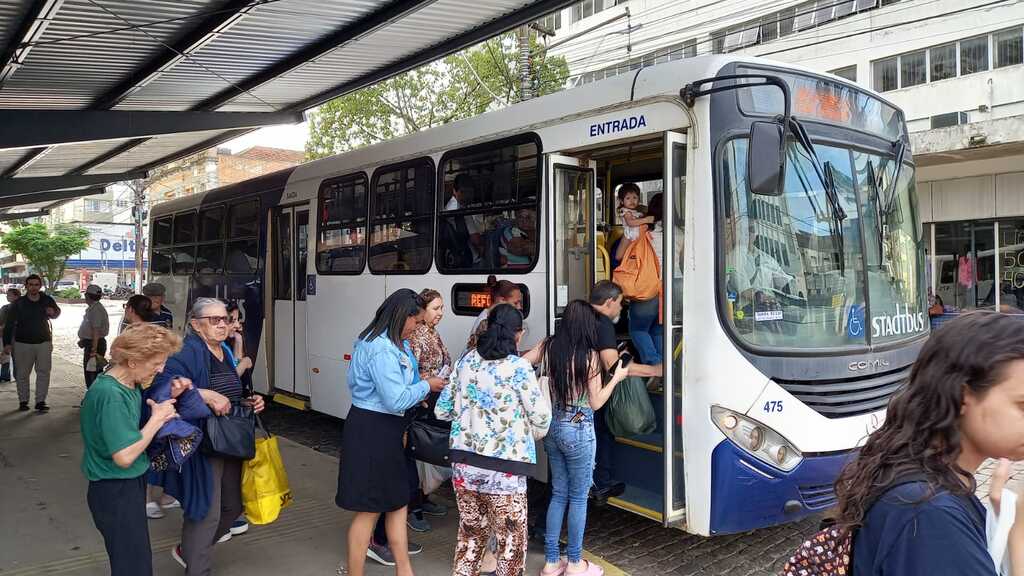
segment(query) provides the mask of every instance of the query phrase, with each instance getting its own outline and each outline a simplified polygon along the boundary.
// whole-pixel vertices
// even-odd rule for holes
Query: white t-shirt
[[[479,220],[482,217],[479,215],[464,216],[463,218],[468,234],[478,234],[481,228]],[[461,208],[457,198],[453,195],[446,204],[443,211],[446,212],[457,210]]]

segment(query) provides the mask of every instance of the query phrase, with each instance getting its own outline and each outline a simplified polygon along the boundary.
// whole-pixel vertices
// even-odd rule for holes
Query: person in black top
[[[619,286],[610,281],[605,280],[597,283],[591,290],[590,304],[599,315],[597,347],[604,369],[608,372],[619,358],[615,325],[622,311],[623,294]],[[593,479],[594,487],[590,495],[599,501],[622,494],[625,487],[623,483],[615,480],[612,454],[615,438],[608,428],[605,419],[605,407],[595,411],[595,430],[597,442],[596,461]],[[662,365],[651,366],[632,362],[628,367],[629,376],[648,377],[660,377],[662,373]]]
[[[1020,320],[1011,315],[980,311],[960,316],[933,333],[920,352],[905,388],[890,401],[883,425],[870,436],[853,461],[846,466],[835,483],[839,512],[836,527],[853,537],[852,576],[955,574],[959,576],[997,576],[995,566],[987,546],[985,510],[975,495],[977,487],[974,475],[986,459],[1024,460],[1024,418],[1020,417],[1024,398],[1024,331],[1020,331]],[[1017,558],[1024,549],[1024,531],[1013,528],[1009,541],[1010,558]]]
[[[46,403],[52,362],[52,335],[49,321],[58,317],[61,311],[54,299],[42,292],[42,280],[39,275],[31,274],[25,281],[26,295],[12,303],[8,312],[3,332],[4,354],[13,354],[19,401],[19,411],[28,411],[30,376],[34,366],[36,371],[36,400],[35,409],[42,414],[50,410]]]

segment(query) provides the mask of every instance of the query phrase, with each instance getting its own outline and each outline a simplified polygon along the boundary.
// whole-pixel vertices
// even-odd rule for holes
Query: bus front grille
[[[871,413],[886,407],[891,397],[904,386],[909,379],[912,365],[894,371],[862,377],[832,380],[798,381],[776,380],[779,385],[799,400],[827,418],[841,418]]]
[[[798,487],[802,501],[807,509],[812,510],[820,510],[833,507],[838,502],[832,484],[825,485],[802,485]]]

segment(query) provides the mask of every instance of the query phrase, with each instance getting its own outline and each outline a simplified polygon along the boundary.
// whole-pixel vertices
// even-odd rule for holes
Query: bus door
[[[685,385],[683,363],[685,357],[683,333],[683,271],[685,267],[685,254],[686,172],[687,158],[686,135],[668,131],[664,137],[664,173],[663,177],[664,205],[662,289],[663,293],[664,348],[663,407],[665,427],[663,458],[664,463],[663,522],[666,526],[684,521],[686,508],[686,485],[684,472],[682,407],[685,395]]]
[[[306,302],[309,211],[304,207],[283,207],[274,210],[272,225],[272,259],[273,335],[272,339],[274,386],[277,390],[308,397],[310,393],[309,373],[307,367],[306,325],[307,319]]]
[[[556,320],[570,301],[577,299],[588,300],[590,289],[594,281],[595,221],[596,162],[568,156],[550,154],[548,158],[547,230],[552,231],[548,238],[550,261],[548,311],[549,331],[553,332]]]

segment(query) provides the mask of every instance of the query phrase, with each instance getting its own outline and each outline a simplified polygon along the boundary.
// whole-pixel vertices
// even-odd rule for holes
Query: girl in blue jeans
[[[603,369],[596,349],[599,318],[595,310],[585,301],[575,300],[566,307],[558,331],[543,344],[543,375],[548,377],[552,406],[552,421],[544,443],[549,462],[552,493],[546,520],[545,547],[546,562],[541,576],[558,576],[564,574],[601,576],[603,569],[582,559],[582,547],[586,521],[588,492],[592,483],[596,447],[594,425],[594,410],[599,409],[609,399],[615,388],[627,375],[628,369],[619,365],[607,384],[603,384]],[[568,535],[567,560],[561,560],[559,553],[559,539],[568,509]]]

